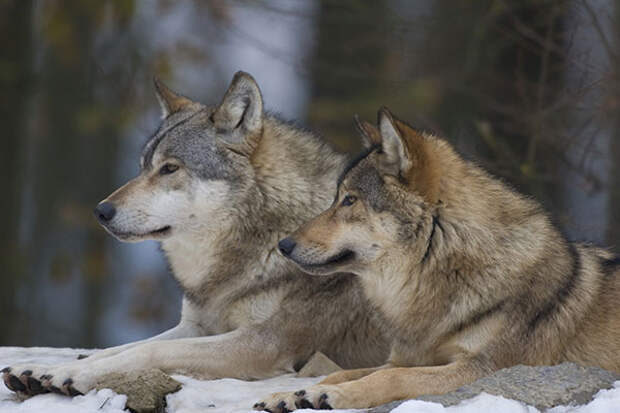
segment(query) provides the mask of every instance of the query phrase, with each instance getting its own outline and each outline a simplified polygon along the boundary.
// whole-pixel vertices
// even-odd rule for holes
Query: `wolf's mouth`
[[[334,267],[346,263],[350,261],[355,257],[355,253],[348,249],[346,249],[328,258],[324,261],[320,263],[308,263],[296,260],[292,257],[293,261],[299,265],[303,269],[311,273],[323,273],[323,270],[327,270],[327,273],[330,273],[334,271],[329,271]]]
[[[148,235],[165,235],[170,231],[171,227],[171,226],[168,225],[161,228],[150,232]]]
[[[348,261],[354,257],[354,252],[350,250],[346,249],[339,253],[327,259],[324,263],[320,264],[315,264],[317,265],[321,265],[340,264]]]
[[[171,230],[171,226],[167,225],[158,229],[144,233],[128,232],[123,232],[115,231],[111,228],[106,227],[107,230],[113,235],[120,240],[125,241],[139,241],[146,237],[155,239],[162,238],[168,235]]]

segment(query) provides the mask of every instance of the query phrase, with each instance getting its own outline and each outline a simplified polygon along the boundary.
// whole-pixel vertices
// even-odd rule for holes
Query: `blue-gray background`
[[[178,318],[180,294],[155,243],[120,244],[99,228],[90,212],[99,200],[137,173],[140,147],[158,125],[159,111],[152,89],[152,77],[156,74],[177,90],[205,103],[218,102],[234,72],[241,69],[253,74],[261,86],[267,107],[319,130],[341,150],[355,151],[358,146],[351,119],[354,113],[373,121],[378,106],[386,105],[404,119],[444,134],[465,154],[525,192],[541,200],[570,238],[620,246],[620,140],[620,4],[613,0],[520,0],[415,0],[368,1],[340,0],[217,1],[127,0],[1,0],[0,5],[0,165],[2,173],[0,219],[0,345],[107,346],[146,337],[173,325]]]

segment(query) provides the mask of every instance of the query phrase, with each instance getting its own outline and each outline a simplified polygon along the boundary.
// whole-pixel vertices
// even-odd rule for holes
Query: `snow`
[[[481,393],[481,394],[469,400],[464,401],[455,406],[445,407],[439,404],[435,403],[413,400],[407,401],[391,411],[391,413],[467,413],[490,412],[515,413],[543,413],[534,407],[526,405],[520,402],[489,394]],[[614,382],[614,388],[607,390],[600,390],[592,401],[586,405],[578,406],[559,406],[545,411],[545,413],[618,413],[620,410],[620,381]]]
[[[172,376],[183,384],[183,388],[179,392],[167,396],[168,413],[241,413],[254,412],[251,408],[257,401],[271,393],[283,391],[295,391],[315,383],[321,378],[298,378],[290,374],[260,381],[245,381],[233,379],[226,379],[201,381],[182,376]]]
[[[286,375],[266,380],[250,382],[232,379],[202,381],[175,374],[174,378],[183,384],[182,390],[167,397],[168,413],[249,413],[252,405],[266,395],[275,392],[297,390],[317,382],[321,378],[298,378],[293,375]],[[74,413],[123,413],[127,396],[116,394],[109,390],[91,391],[87,395],[70,398],[53,394],[41,395],[22,401],[0,383],[0,413],[46,413],[51,412]],[[392,413],[463,413],[486,412],[523,413],[539,413],[537,409],[519,402],[483,393],[476,397],[451,407],[444,407],[436,403],[412,400],[406,402],[394,409]],[[78,354],[88,354],[92,352],[88,350],[41,348],[0,347],[0,368],[14,364],[52,364],[75,360]],[[548,413],[614,413],[620,411],[620,380],[612,389],[600,391],[589,404],[582,406],[567,406],[550,409]],[[333,412],[361,412],[353,410],[341,410]],[[312,410],[301,410],[298,412],[309,412]]]

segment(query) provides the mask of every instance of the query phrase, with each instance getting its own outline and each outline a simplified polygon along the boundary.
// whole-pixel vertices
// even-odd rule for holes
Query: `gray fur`
[[[233,182],[239,179],[235,170],[235,163],[232,154],[217,142],[217,130],[209,118],[213,111],[213,107],[198,107],[175,114],[164,120],[159,132],[152,136],[145,145],[142,156],[143,162],[141,167],[144,171],[153,168],[152,162],[153,156],[157,151],[164,157],[169,157],[179,159],[197,177],[204,180],[215,179],[227,180]]]

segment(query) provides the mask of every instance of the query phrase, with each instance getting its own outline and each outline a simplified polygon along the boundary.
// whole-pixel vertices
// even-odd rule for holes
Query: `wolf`
[[[379,111],[378,129],[368,123],[362,124],[367,150],[339,177],[337,195],[330,208],[280,242],[280,251],[307,273],[324,276],[343,271],[357,274],[370,301],[382,313],[394,336],[388,362],[380,367],[336,372],[315,386],[292,393],[274,394],[254,406],[277,413],[301,408],[366,408],[396,400],[448,392],[497,370],[518,364],[550,365],[568,361],[620,372],[620,259],[604,249],[587,244],[568,242],[537,202],[517,192],[476,165],[461,158],[446,140],[408,125],[383,108]]]
[[[260,379],[298,370],[316,352],[322,352],[339,365],[347,368],[377,365],[389,355],[389,342],[356,277],[350,274],[321,278],[309,277],[277,252],[277,241],[326,208],[335,194],[337,174],[345,167],[346,157],[330,148],[321,137],[263,110],[262,93],[251,75],[238,71],[219,105],[203,105],[173,91],[159,81],[154,82],[163,113],[161,125],[144,147],[138,175],[98,204],[94,214],[106,230],[121,241],[136,242],[149,239],[159,241],[175,277],[184,292],[180,322],[176,327],[150,339],[100,351],[85,359],[55,366],[25,365],[7,367],[2,371],[5,384],[12,390],[32,395],[50,391],[71,395],[88,392],[105,374],[155,368],[168,373],[186,374],[200,378],[219,378]]]

